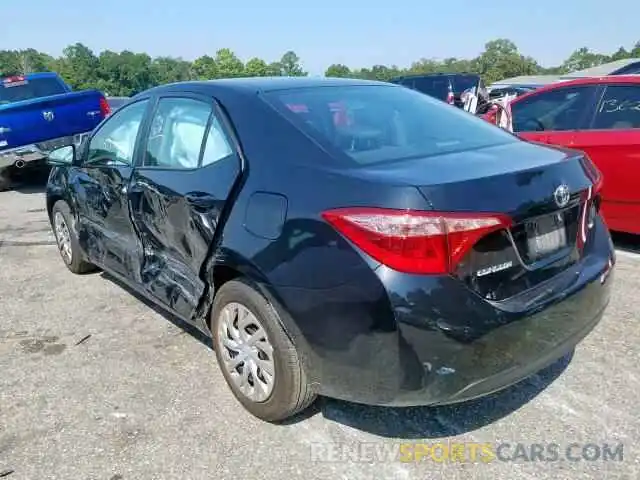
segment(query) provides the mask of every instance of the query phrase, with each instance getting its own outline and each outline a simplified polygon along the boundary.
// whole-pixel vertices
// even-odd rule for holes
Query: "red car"
[[[640,75],[629,75],[579,79],[549,85],[514,99],[510,104],[514,133],[527,140],[568,147],[585,151],[603,174],[604,182],[602,193],[604,215],[610,230],[640,234],[640,128]],[[495,111],[483,115],[489,121],[495,121]]]

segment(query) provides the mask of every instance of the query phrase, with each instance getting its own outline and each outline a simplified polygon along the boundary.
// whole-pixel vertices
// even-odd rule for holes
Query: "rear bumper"
[[[609,300],[612,271],[608,272],[607,279],[603,284],[599,281],[606,270],[601,270],[594,274],[587,285],[579,291],[536,314],[511,321],[468,343],[453,339],[446,334],[437,334],[437,342],[430,332],[427,336],[431,337],[428,346],[419,341],[408,341],[414,344],[413,351],[420,363],[423,371],[412,374],[421,377],[419,389],[402,389],[385,404],[393,405],[447,404],[470,400],[496,392],[519,382],[545,368],[572,351],[575,347],[600,322]],[[405,329],[406,335],[418,338],[416,329]],[[423,345],[430,350],[422,350]]]
[[[66,136],[35,144],[27,145],[6,150],[0,152],[0,170],[8,168],[22,168],[28,166],[44,165],[49,154],[54,150],[63,146],[74,144],[79,145],[84,138],[90,133],[89,132],[72,136]]]
[[[561,274],[522,295],[492,304],[472,293],[458,281],[450,277],[427,277],[401,274],[382,267],[375,271],[387,299],[380,298],[380,292],[361,284],[344,294],[344,289],[323,293],[326,307],[316,314],[313,310],[297,311],[296,305],[311,303],[307,292],[281,290],[288,312],[295,318],[302,318],[290,330],[302,353],[311,380],[319,385],[318,390],[322,395],[365,404],[395,406],[435,405],[455,403],[481,397],[510,386],[536,373],[569,353],[599,322],[609,302],[613,282],[615,258],[609,236],[603,224],[599,221],[598,230],[591,254]]]

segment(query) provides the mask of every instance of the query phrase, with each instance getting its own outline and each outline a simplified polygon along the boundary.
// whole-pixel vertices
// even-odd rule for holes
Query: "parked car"
[[[420,74],[403,76],[392,79],[391,83],[399,84],[439,99],[448,103],[462,108],[465,103],[463,97],[464,92],[472,90],[480,92],[481,101],[485,100],[485,86],[480,76],[476,74],[444,73],[438,73],[434,74]]]
[[[497,87],[488,89],[488,96],[489,100],[493,100],[498,99],[504,97],[508,95],[517,97],[526,94],[536,89],[531,87],[513,86],[506,86],[504,87]]]
[[[18,174],[25,176],[36,170],[46,167],[46,157],[49,152],[75,138],[75,142],[80,142],[82,135],[92,130],[109,112],[109,106],[102,94],[96,90],[90,90],[73,92],[56,73],[47,72],[11,76],[0,79],[0,191],[11,187],[12,181]]]
[[[640,170],[637,165],[640,154],[640,75],[629,75],[579,79],[550,85],[515,99],[510,104],[513,132],[527,140],[579,149],[586,152],[604,176],[604,184],[602,192],[602,210],[608,226],[615,231],[640,234]],[[484,117],[493,123],[494,117],[490,114]]]
[[[107,100],[111,108],[112,112],[119,108],[125,104],[130,100],[130,97],[116,97],[108,96]]]
[[[383,405],[430,405],[456,402],[488,394],[519,381],[568,353],[599,321],[608,302],[615,259],[609,234],[599,215],[598,172],[581,152],[535,145],[419,92],[386,83],[344,79],[286,78],[282,77],[188,82],[161,86],[139,94],[104,121],[79,149],[70,145],[52,153],[46,205],[63,262],[74,274],[101,268],[176,316],[212,336],[215,353],[226,382],[241,404],[259,418],[275,422],[303,410],[319,394],[363,403]],[[350,122],[336,121],[335,113],[346,113]]]

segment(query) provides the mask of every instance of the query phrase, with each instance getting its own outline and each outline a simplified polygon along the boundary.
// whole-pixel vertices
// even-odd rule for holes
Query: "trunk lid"
[[[434,210],[448,212],[496,213],[508,215],[513,221],[511,228],[494,232],[479,240],[469,251],[457,267],[455,275],[472,289],[489,300],[503,300],[530,288],[575,264],[584,254],[589,232],[585,227],[588,218],[599,205],[594,186],[597,175],[588,159],[580,152],[519,142],[506,145],[421,159],[410,160],[366,168],[362,175],[385,182],[410,183],[417,187]]]
[[[87,90],[31,99],[18,102],[0,105],[0,151],[7,150],[40,143],[59,138],[72,136],[90,131],[104,118],[101,109],[102,94],[95,90]]]

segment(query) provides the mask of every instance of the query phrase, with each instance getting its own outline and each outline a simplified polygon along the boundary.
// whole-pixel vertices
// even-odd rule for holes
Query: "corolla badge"
[[[54,120],[55,117],[53,111],[44,111],[43,110],[42,115],[45,120],[50,122]]]
[[[569,202],[570,198],[570,193],[568,185],[562,184],[556,188],[553,195],[556,203],[558,207],[562,208],[566,206]]]

